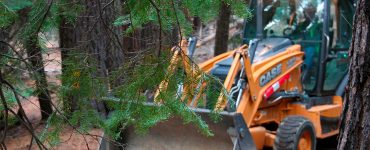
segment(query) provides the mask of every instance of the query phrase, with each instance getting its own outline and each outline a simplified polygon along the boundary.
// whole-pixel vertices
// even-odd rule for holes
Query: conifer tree
[[[44,147],[41,141],[47,141],[51,143],[58,143],[60,133],[65,125],[72,126],[78,133],[85,134],[93,127],[104,129],[106,134],[117,138],[123,127],[134,126],[140,132],[144,132],[160,121],[165,120],[172,116],[179,116],[187,123],[194,123],[205,135],[212,135],[207,125],[200,116],[193,113],[187,106],[174,96],[180,82],[186,84],[215,79],[199,71],[200,77],[195,79],[184,77],[180,70],[174,74],[169,74],[165,71],[169,64],[171,56],[170,46],[191,34],[192,24],[187,18],[197,16],[204,24],[215,18],[222,0],[186,0],[182,1],[170,0],[145,0],[141,1],[133,0],[118,1],[106,0],[81,1],[75,0],[21,0],[17,1],[5,0],[0,2],[0,14],[5,17],[0,17],[0,28],[5,29],[21,19],[26,23],[19,24],[19,30],[11,31],[17,35],[11,39],[11,43],[17,43],[13,47],[24,50],[26,54],[16,55],[23,64],[16,66],[21,68],[26,66],[31,75],[36,82],[37,88],[32,94],[39,97],[43,120],[47,118],[47,128],[38,136],[32,134],[40,147]],[[58,28],[60,33],[60,43],[62,54],[62,84],[59,88],[58,93],[63,100],[62,102],[51,103],[42,56],[44,46],[38,35],[52,28]],[[144,105],[147,100],[143,93],[148,89],[156,89],[162,80],[170,80],[167,91],[161,92],[160,97],[165,103],[157,108],[148,107]],[[242,17],[247,17],[244,0],[227,0],[232,12]],[[105,107],[112,110],[108,118],[102,117],[93,106],[101,102],[107,103]],[[20,9],[27,8],[28,12],[24,14],[18,14]],[[15,86],[21,82],[10,82]],[[192,66],[196,69],[196,65],[189,61]],[[67,106],[61,111],[61,105]],[[9,64],[5,60],[2,65]],[[5,54],[0,57],[5,58]],[[183,65],[179,63],[179,68]],[[3,79],[8,80],[8,76]],[[20,96],[16,93],[15,97]]]

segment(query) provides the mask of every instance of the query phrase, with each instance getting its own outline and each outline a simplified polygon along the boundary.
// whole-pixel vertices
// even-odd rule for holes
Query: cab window
[[[348,72],[349,63],[348,52],[347,52],[350,46],[352,31],[353,8],[349,1],[343,1],[333,0],[331,7],[331,16],[332,20],[331,31],[331,36],[332,40],[330,49],[328,55],[328,60],[326,65],[326,69],[324,85],[323,90],[326,91],[334,91],[342,81],[344,77]]]

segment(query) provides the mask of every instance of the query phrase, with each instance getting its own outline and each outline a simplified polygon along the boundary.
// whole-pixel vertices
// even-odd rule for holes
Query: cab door
[[[332,0],[330,14],[331,14],[330,27],[330,47],[328,51],[326,67],[325,74],[325,78],[323,86],[323,95],[333,95],[337,94],[338,96],[342,96],[344,89],[344,83],[341,87],[341,82],[346,82],[345,78],[348,73],[349,62],[348,51],[351,42],[352,32],[352,26],[354,10],[353,3],[347,0]],[[339,93],[334,93],[339,90]]]

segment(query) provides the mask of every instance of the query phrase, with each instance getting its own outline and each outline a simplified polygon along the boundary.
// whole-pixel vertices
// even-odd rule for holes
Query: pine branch
[[[4,84],[10,88],[13,92],[15,96],[17,104],[18,104],[19,110],[22,116],[22,117],[20,116],[11,109],[6,109],[9,111],[15,116],[16,116],[21,123],[25,126],[32,136],[33,137],[35,138],[37,145],[38,143],[39,148],[42,148],[47,149],[43,143],[38,139],[36,134],[33,132],[35,131],[33,127],[31,122],[29,120],[25,113],[17,94],[15,89],[10,83],[3,79],[2,74],[1,72],[0,74],[0,85],[2,88],[3,84]],[[5,97],[3,97],[3,91],[1,87],[0,90],[0,98],[3,100],[1,101],[5,100]],[[23,119],[24,117],[24,121]]]

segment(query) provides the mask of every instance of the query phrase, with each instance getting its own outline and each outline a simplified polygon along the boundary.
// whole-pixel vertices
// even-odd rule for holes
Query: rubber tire
[[[303,117],[299,116],[288,116],[281,122],[278,128],[276,137],[274,142],[274,146],[273,149],[276,150],[297,150],[298,148],[299,140],[303,132],[308,130],[311,135],[312,146],[312,150],[316,150],[316,139],[314,127],[311,122],[307,119]]]

